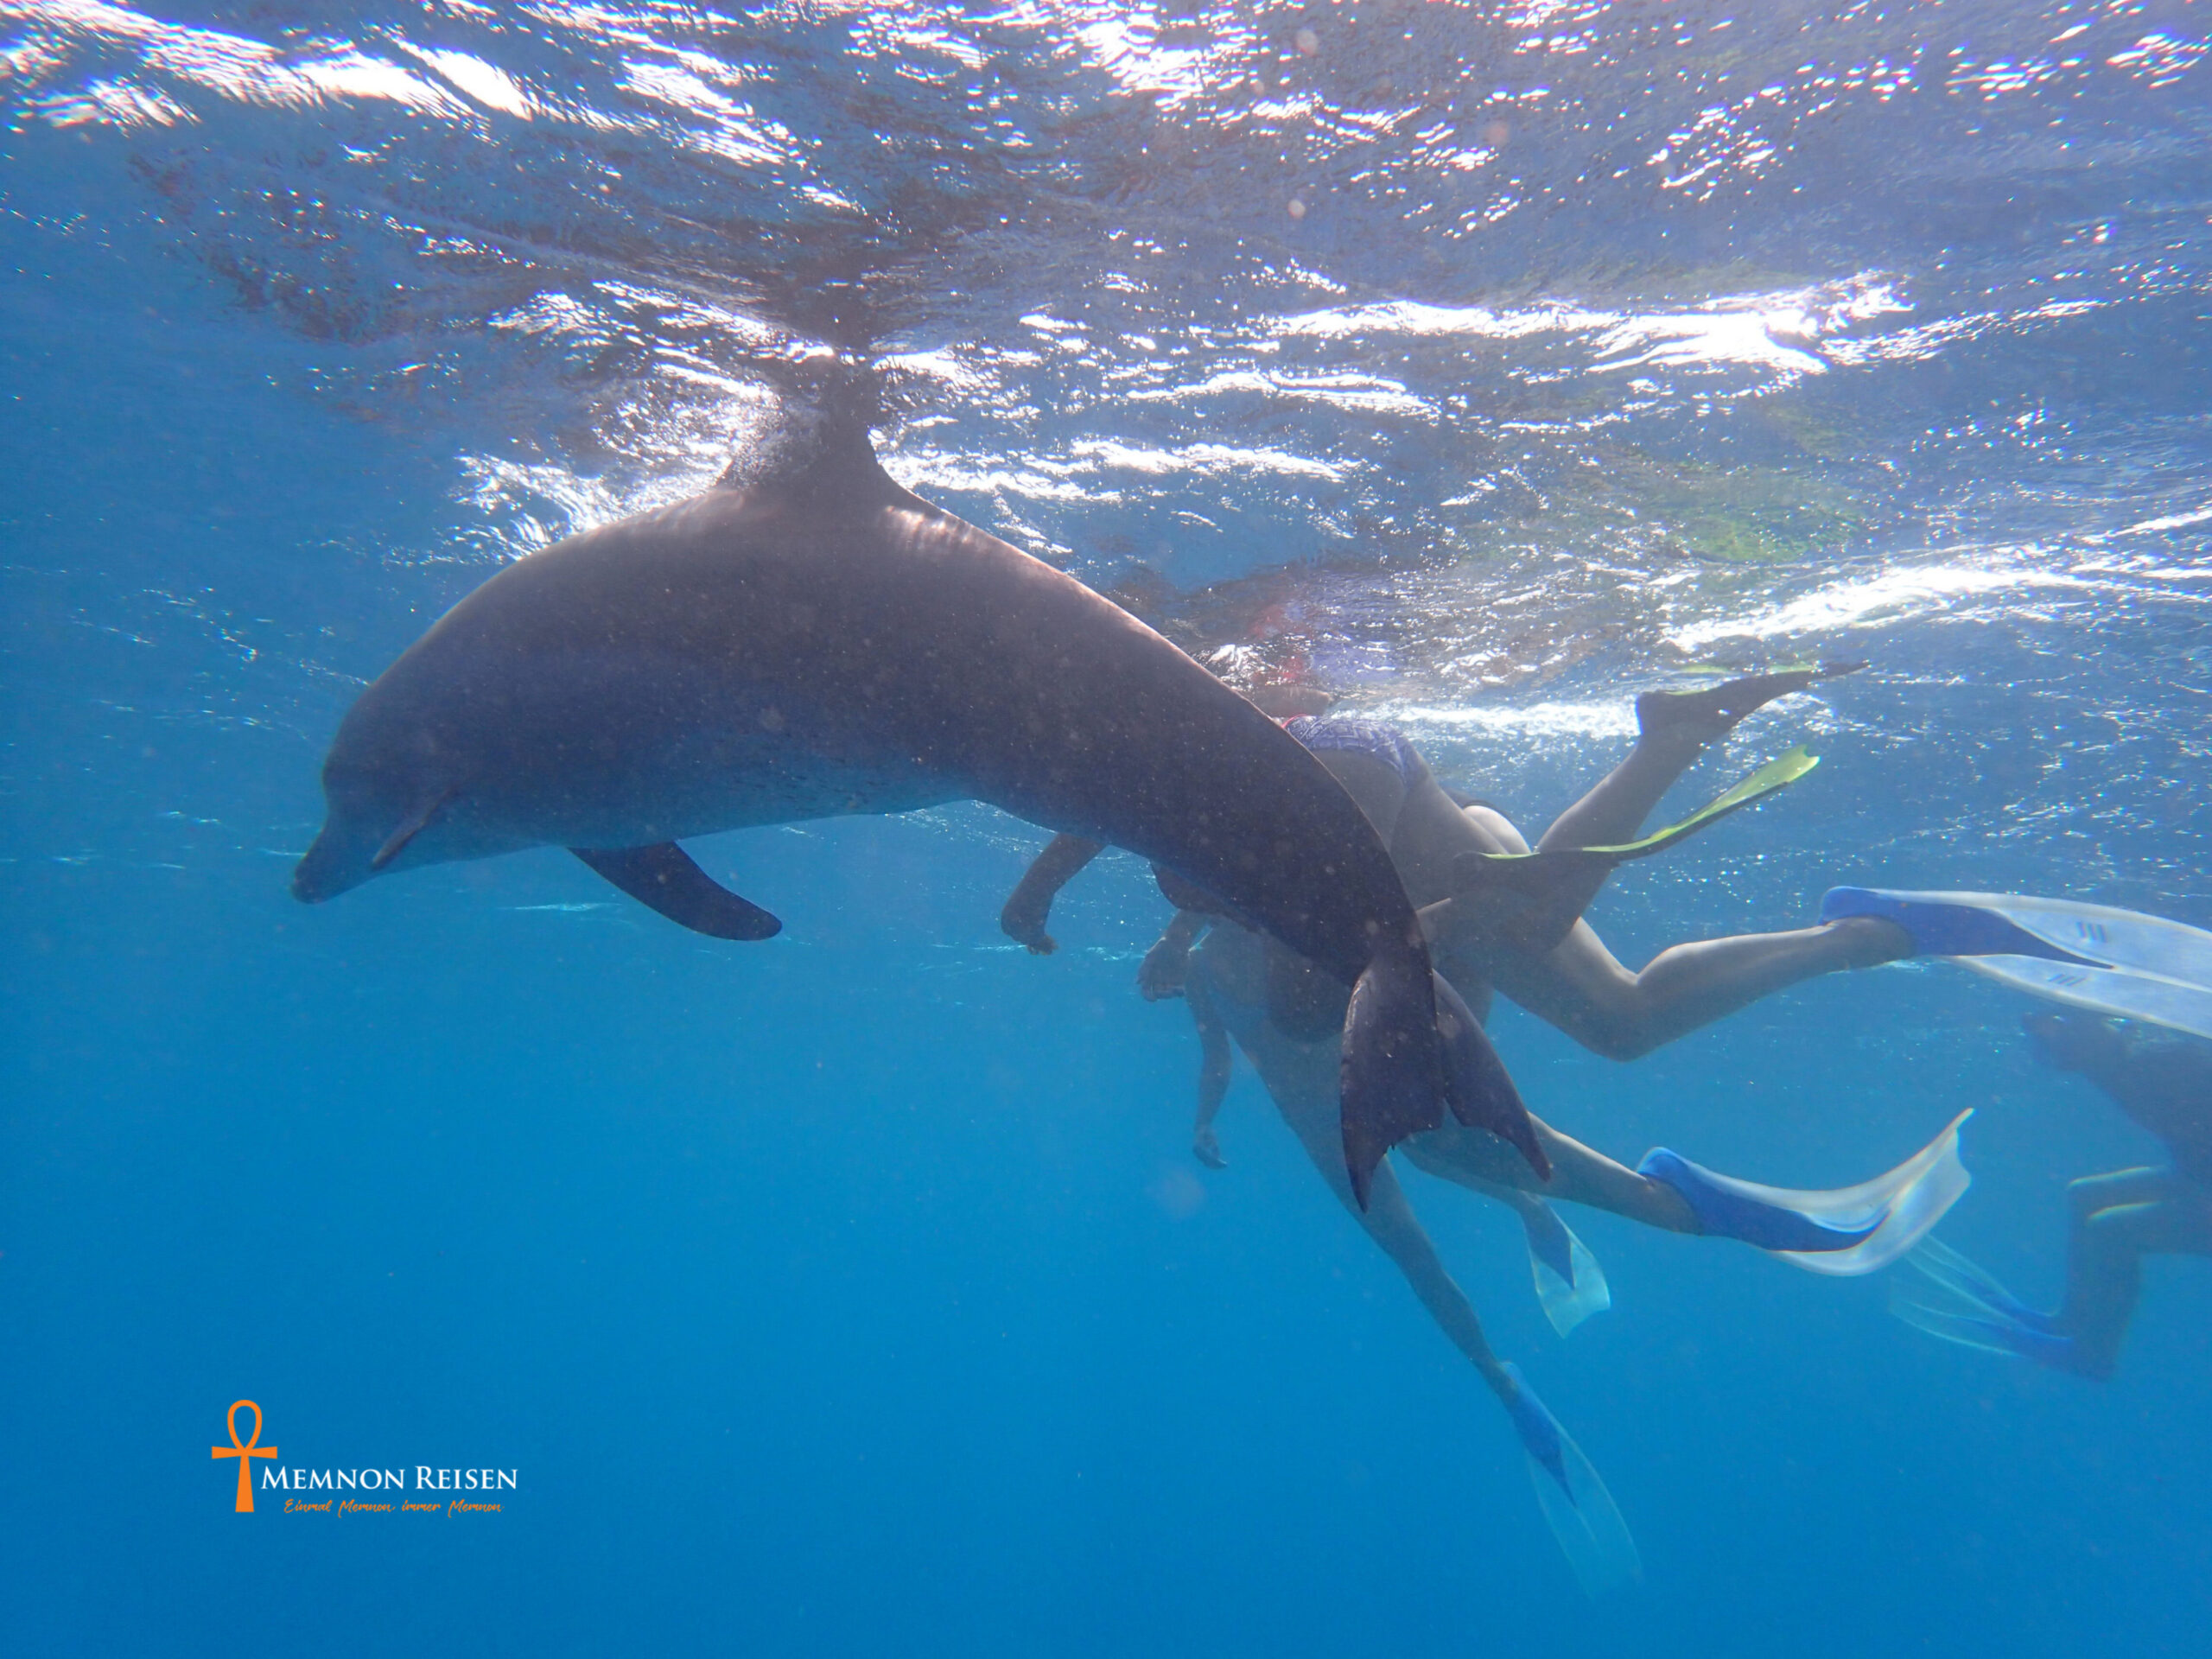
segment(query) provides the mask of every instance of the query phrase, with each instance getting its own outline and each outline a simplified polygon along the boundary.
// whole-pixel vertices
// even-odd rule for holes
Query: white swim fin
[[[1600,1266],[1586,1247],[1546,1201],[1536,1199],[1518,1209],[1526,1234],[1535,1289],[1542,1309],[1555,1332],[1564,1338],[1586,1318],[1611,1307],[1610,1289]]]
[[[1928,1146],[1893,1170],[1855,1186],[1826,1191],[1783,1189],[1718,1174],[1661,1147],[1646,1155],[1638,1171],[1676,1190],[1699,1217],[1707,1236],[1739,1238],[1808,1271],[1832,1276],[1856,1276],[1874,1272],[1914,1248],[1966,1191],[1971,1179],[1958,1155],[1959,1133],[1972,1109],[1961,1113]]]
[[[1923,1240],[1904,1259],[1922,1275],[1920,1281],[1891,1281],[1890,1311],[1905,1323],[1949,1343],[2009,1357],[2024,1358],[2053,1370],[2080,1372],[2076,1344],[2056,1328],[2055,1319],[2024,1303],[1986,1270],[1932,1236]]]
[[[1592,1599],[1642,1580],[1641,1556],[1617,1506],[1591,1463],[1529,1388],[1517,1367],[1508,1361],[1504,1368],[1519,1391],[1509,1410],[1523,1445],[1539,1507],[1586,1596]]]
[[[1875,915],[1906,929],[1921,954],[1948,957],[1971,969],[2041,998],[2212,1038],[2212,932],[2157,917],[2108,906],[2021,895],[1943,892],[1901,892],[1842,887],[1823,897],[1823,920],[1854,915]]]

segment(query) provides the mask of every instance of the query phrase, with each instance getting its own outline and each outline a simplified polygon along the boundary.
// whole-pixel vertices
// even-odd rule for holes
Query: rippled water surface
[[[1313,678],[1411,731],[1440,770],[1540,824],[1624,749],[1630,694],[1700,666],[1866,658],[1870,669],[1751,720],[1681,798],[1801,740],[1826,764],[1789,796],[1618,881],[1592,916],[1626,959],[1679,938],[1800,923],[1832,882],[2055,893],[2210,925],[2212,638],[2212,16],[2202,3],[1261,4],[192,6],[0,0],[0,347],[5,354],[7,1128],[0,1171],[0,1361],[19,1491],[0,1575],[33,1652],[431,1648],[541,1652],[1655,1651],[2197,1652],[2207,1609],[2206,1274],[2161,1262],[2120,1379],[2102,1389],[1923,1341],[1870,1288],[1591,1219],[1618,1306],[1564,1344],[1535,1316],[1510,1220],[1436,1185],[1414,1191],[1455,1273],[1605,1471],[1645,1550],[1644,1588],[1586,1605],[1551,1549],[1495,1407],[1309,1173],[1249,1079],[1224,1118],[1231,1171],[1187,1168],[1188,1022],[1128,988],[1161,910],[1131,860],[1070,891],[1051,963],[1007,947],[995,908],[1040,835],[981,807],[748,833],[707,850],[789,925],[751,956],[677,934],[549,854],[420,872],[308,912],[283,887],[321,811],[315,767],[343,709],[432,618],[508,559],[712,481],[792,389],[861,365],[883,378],[885,465],[912,489],[1110,593],[1198,654]],[[1626,1069],[1507,1010],[1497,1040],[1539,1112],[1624,1158],[1659,1140],[1775,1180],[1857,1179],[1977,1105],[1955,1238],[2041,1295],[2058,1281],[2064,1180],[2152,1155],[2107,1107],[2029,1064],[1999,990],[1920,963],[1802,988]],[[242,1394],[316,1463],[482,1461],[525,1471],[497,1517],[236,1516],[198,1449]]]

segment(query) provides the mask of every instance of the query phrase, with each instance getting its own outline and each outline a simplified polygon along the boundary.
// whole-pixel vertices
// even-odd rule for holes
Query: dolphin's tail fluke
[[[1433,977],[1439,1028],[1445,1046],[1446,1096],[1456,1118],[1465,1126],[1488,1131],[1515,1147],[1540,1179],[1549,1180],[1552,1165],[1536,1135],[1534,1121],[1484,1028],[1451,984],[1438,974]]]
[[[1391,1147],[1413,1134],[1440,1126],[1446,1103],[1461,1123],[1491,1132],[1515,1147],[1541,1179],[1548,1179],[1551,1167],[1527,1109],[1482,1027],[1459,996],[1416,952],[1378,952],[1356,985],[1344,1023],[1341,1069],[1342,1128],[1348,1171],[1356,1197],[1363,1210],[1373,1171]]]
[[[1342,1133],[1348,1173],[1357,1201],[1364,1211],[1374,1171],[1390,1147],[1413,1134],[1441,1125],[1444,1096],[1444,1058],[1430,971],[1420,955],[1410,950],[1378,953],[1358,978],[1344,1020],[1340,1070]]]

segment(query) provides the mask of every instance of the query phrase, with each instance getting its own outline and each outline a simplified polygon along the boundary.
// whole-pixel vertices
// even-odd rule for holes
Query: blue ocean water
[[[1120,596],[1184,645],[1310,671],[1414,734],[1439,769],[1539,826],[1627,748],[1630,696],[1691,664],[1865,657],[1867,671],[1763,711],[1680,786],[1681,806],[1794,741],[1824,759],[1792,792],[1614,880],[1591,918],[1631,965],[1672,941],[1803,923],[1832,883],[2056,893],[2212,925],[2204,866],[2212,513],[2212,70],[2197,3],[1103,5],[124,5],[0,0],[6,554],[0,1323],[6,1650],[895,1653],[2199,1653],[2212,1573],[2207,1270],[2159,1260],[2117,1378],[2101,1386],[1933,1342],[1886,1314],[1884,1289],[1577,1211],[1616,1304],[1562,1342],[1540,1315],[1512,1217],[1409,1172],[1412,1198],[1485,1321],[1603,1472],[1643,1552],[1641,1587],[1586,1602],[1544,1529],[1503,1414],[1313,1174],[1248,1072],[1223,1114],[1224,1173],[1190,1160],[1191,1024],[1131,988],[1165,909],[1136,860],[1112,854],[1064,896],[1046,961],[996,932],[997,906],[1044,835],[980,805],[743,832],[699,849],[786,930],[743,948],[680,932],[551,850],[409,874],[307,910],[284,885],[320,818],[319,759],[360,686],[504,560],[703,484],[757,431],[774,385],[830,348],[887,366],[886,466],[918,492]],[[1503,1007],[1493,1035],[1537,1112],[1619,1158],[1663,1142],[1721,1170],[1798,1186],[1852,1182],[1900,1160],[1966,1106],[1972,1187],[1942,1235],[2044,1303],[2060,1284],[2064,1182],[2156,1155],[2106,1102],[2025,1052],[2017,995],[1942,964],[1910,963],[1808,983],[1626,1066]],[[224,1413],[250,1397],[285,1465],[512,1470],[493,1513],[377,1514],[234,1512]]]

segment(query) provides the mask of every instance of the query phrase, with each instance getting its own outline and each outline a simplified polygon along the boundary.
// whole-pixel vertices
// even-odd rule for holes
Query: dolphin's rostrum
[[[1351,798],[1301,744],[1160,635],[1073,579],[911,494],[881,470],[859,422],[823,421],[764,474],[576,536],[509,565],[454,607],[365,692],[343,721],[324,767],[328,820],[293,877],[299,899],[322,901],[383,872],[563,844],[620,889],[688,927],[726,939],[767,938],[777,918],[715,885],[675,843],[715,831],[855,812],[887,813],[974,797],[1044,827],[1116,843],[1184,876],[1354,989],[1343,1045],[1343,1138],[1357,1191],[1392,1143],[1440,1122],[1441,1109],[1505,1135],[1542,1166],[1518,1096],[1465,1006],[1432,971],[1419,925],[1384,848]]]

